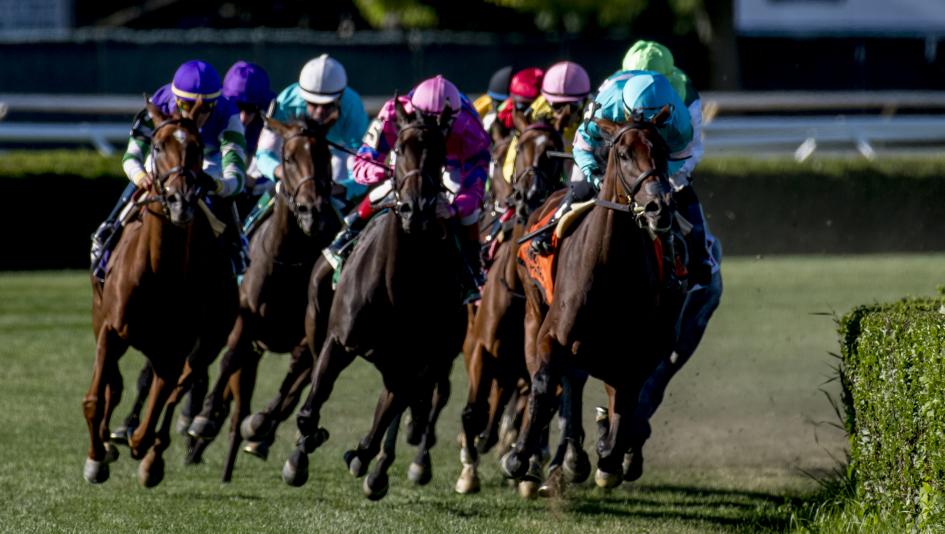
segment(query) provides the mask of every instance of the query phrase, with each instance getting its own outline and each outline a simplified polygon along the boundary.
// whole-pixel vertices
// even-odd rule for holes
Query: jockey
[[[421,114],[439,116],[447,107],[453,111],[453,120],[446,141],[447,151],[443,185],[454,194],[451,203],[438,212],[443,218],[455,218],[461,227],[458,237],[462,246],[463,256],[477,287],[483,284],[480,255],[478,220],[490,158],[490,138],[483,128],[472,104],[453,84],[439,75],[421,83],[405,96],[398,97],[400,103],[408,113],[417,112]],[[388,174],[385,163],[397,140],[397,131],[395,103],[393,99],[386,102],[366,134],[353,168],[354,179],[361,184],[374,185],[387,180]],[[366,224],[373,212],[369,195],[346,220],[346,227],[324,253],[329,262],[337,268],[341,258],[340,254]],[[478,297],[478,291],[471,288],[466,300],[473,300]]]
[[[509,92],[512,74],[514,70],[513,66],[509,65],[497,70],[490,79],[487,91],[473,102],[473,106],[481,118],[486,131],[491,131],[499,108],[509,97]],[[508,133],[507,131],[501,134],[503,138]]]
[[[590,91],[590,79],[585,69],[576,63],[565,61],[554,64],[548,71],[541,81],[541,94],[525,109],[526,117],[533,121],[545,120],[552,123],[556,117],[567,113],[568,117],[563,125],[562,136],[565,142],[566,150],[570,151],[570,147],[587,102]],[[517,149],[517,141],[514,137],[503,163],[503,175],[508,181],[512,178]]]
[[[211,192],[217,199],[211,205],[214,212],[226,225],[224,239],[231,250],[234,270],[237,274],[245,270],[245,259],[240,241],[238,220],[231,200],[244,189],[246,165],[244,129],[236,106],[225,98],[220,98],[222,88],[219,75],[207,62],[192,60],[181,65],[176,71],[172,82],[158,89],[149,100],[168,116],[180,110],[189,110],[199,97],[204,102],[199,113],[195,118],[204,148],[203,171],[216,183],[216,189]],[[135,116],[126,152],[122,159],[123,170],[131,182],[121,196],[117,205],[92,236],[93,272],[100,280],[104,279],[106,262],[100,261],[110,246],[116,243],[123,222],[119,217],[137,189],[149,187],[153,177],[147,169],[153,165],[150,155],[151,137],[154,125],[146,108]]]
[[[509,89],[510,97],[498,109],[497,119],[507,129],[513,129],[513,114],[514,110],[525,111],[533,103],[540,93],[545,72],[540,69],[532,67],[517,72],[512,78]]]
[[[691,279],[697,283],[704,284],[710,280],[714,261],[707,255],[702,211],[685,174],[680,174],[693,138],[692,122],[685,105],[666,77],[654,71],[620,71],[608,78],[599,89],[592,118],[603,118],[619,122],[635,119],[649,120],[665,106],[670,106],[671,116],[658,130],[670,149],[669,173],[677,208],[694,227],[689,236],[691,241],[703,245],[691,247],[689,268]],[[597,123],[589,119],[578,128],[573,147],[575,166],[571,176],[571,186],[549,226],[569,210],[572,202],[587,200],[595,195],[600,186],[606,163],[605,143]],[[532,242],[532,249],[540,253],[550,253],[550,232],[546,231]]]
[[[236,105],[239,110],[240,120],[244,127],[247,146],[247,166],[246,187],[237,202],[238,211],[242,217],[255,205],[263,191],[257,193],[255,189],[256,179],[260,176],[253,157],[264,125],[263,115],[269,107],[275,95],[271,89],[268,75],[262,67],[245,61],[237,61],[228,71],[224,77],[223,83],[222,96]]]
[[[298,83],[293,83],[280,92],[275,102],[271,117],[283,122],[302,117],[306,117],[321,124],[331,124],[326,137],[329,142],[352,151],[357,150],[368,125],[369,120],[359,94],[348,86],[347,74],[342,64],[325,53],[305,63],[301,71]],[[268,180],[270,185],[282,177],[281,145],[283,139],[266,128],[261,134],[256,154],[256,166],[261,176],[260,180]],[[353,156],[336,147],[331,147],[333,180],[343,191],[345,200],[351,200],[364,194],[367,188],[352,181],[350,172]]]

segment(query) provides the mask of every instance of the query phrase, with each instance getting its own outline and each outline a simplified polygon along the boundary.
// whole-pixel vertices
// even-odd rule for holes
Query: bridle
[[[652,191],[654,196],[664,192],[665,184],[668,180],[666,173],[656,168],[652,168],[642,172],[631,180],[624,174],[623,167],[617,163],[616,168],[617,178],[627,202],[614,202],[598,197],[594,199],[595,204],[614,210],[632,214],[635,221],[641,228],[647,226],[644,216],[645,212],[645,206],[641,205],[635,200],[635,196],[646,180],[654,175],[660,179],[656,186],[660,189]],[[633,130],[646,130],[652,128],[651,124],[638,122],[631,122],[621,127],[614,135],[609,143],[611,151],[624,135]],[[665,232],[671,228],[656,230],[660,232]],[[663,145],[662,150],[669,150]],[[661,137],[657,135],[658,140],[662,141]],[[621,194],[617,193],[618,199]]]
[[[302,216],[298,200],[298,196],[301,191],[303,186],[310,182],[315,186],[317,177],[313,174],[302,177],[296,184],[294,188],[290,190],[288,185],[283,185],[287,180],[280,180],[277,184],[277,190],[281,199],[285,202],[290,211],[297,219]],[[318,140],[319,135],[316,131],[306,128],[304,128],[299,131],[290,135],[283,140],[281,157],[284,170],[286,167],[286,147],[291,140],[301,137]]]
[[[157,202],[161,204],[163,216],[170,219],[170,211],[167,199],[166,181],[173,176],[183,175],[186,179],[198,182],[199,174],[194,170],[181,165],[177,165],[156,176],[153,183],[157,186],[157,194],[148,196],[135,202],[137,206],[147,205]],[[192,119],[180,117],[168,119],[158,124],[151,133],[152,142],[158,131],[165,127],[175,125],[179,126],[188,121],[193,123]],[[187,200],[194,198],[201,198],[206,192],[202,184],[198,183],[188,196]],[[197,146],[202,158],[203,150],[203,145],[198,134],[197,137]],[[156,158],[152,157],[152,164],[156,168],[157,163]],[[159,215],[158,213],[148,209],[152,214]]]

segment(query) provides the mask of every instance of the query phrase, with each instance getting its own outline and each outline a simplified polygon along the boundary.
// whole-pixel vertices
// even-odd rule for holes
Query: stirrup
[[[322,250],[322,255],[335,271],[339,270],[343,262],[341,255],[333,251],[330,246]]]

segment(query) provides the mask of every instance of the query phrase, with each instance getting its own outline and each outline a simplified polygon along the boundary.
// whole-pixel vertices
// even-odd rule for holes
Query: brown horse
[[[340,372],[359,355],[372,362],[382,375],[384,383],[370,432],[344,456],[350,472],[359,478],[365,474],[371,461],[379,454],[385,433],[388,437],[374,471],[365,480],[363,488],[369,499],[381,499],[389,487],[387,471],[393,461],[397,418],[408,405],[416,417],[432,413],[434,387],[447,373],[460,349],[465,323],[459,268],[462,261],[454,239],[434,213],[442,188],[441,175],[446,153],[445,137],[450,118],[446,117],[438,123],[406,113],[395,98],[399,132],[395,151],[397,155],[394,183],[394,203],[389,211],[376,215],[363,232],[341,275],[331,308],[326,338],[315,365],[310,394],[298,416],[300,440],[283,467],[283,479],[290,485],[301,486],[308,478],[308,458],[328,437],[328,431],[319,426],[321,406],[326,401]]]
[[[513,115],[519,133],[513,176],[507,179],[508,195],[500,201],[507,210],[513,210],[504,219],[513,224],[512,229],[492,239],[501,239],[494,252],[495,259],[482,293],[482,300],[466,336],[463,351],[469,382],[467,402],[462,414],[464,432],[461,441],[461,458],[464,468],[456,484],[456,491],[460,493],[477,492],[480,486],[477,471],[478,455],[489,450],[497,441],[499,417],[518,381],[528,376],[524,358],[524,341],[522,325],[525,311],[524,288],[517,271],[516,242],[524,232],[528,216],[555,190],[562,186],[562,159],[548,155],[552,151],[561,151],[565,142],[555,126],[546,122],[528,123],[522,113]]]
[[[602,119],[597,121],[610,146],[608,162],[600,191],[593,207],[578,228],[561,243],[558,252],[554,299],[550,307],[545,306],[538,288],[526,285],[526,359],[532,383],[528,412],[517,444],[502,459],[501,468],[508,477],[519,479],[526,474],[528,458],[535,452],[542,429],[549,425],[558,381],[571,367],[582,369],[605,382],[609,400],[609,424],[598,444],[599,461],[595,480],[600,487],[614,487],[622,481],[622,459],[629,446],[629,433],[623,421],[631,415],[641,387],[659,359],[672,351],[675,323],[683,295],[676,288],[668,288],[660,276],[666,262],[658,247],[672,227],[673,211],[667,173],[668,148],[656,129],[670,114],[666,107],[649,123],[620,124]],[[532,223],[557,206],[560,194],[555,194],[531,219]]]
[[[230,481],[235,457],[242,439],[238,428],[242,419],[248,416],[259,361],[263,350],[280,353],[293,352],[293,360],[314,360],[305,341],[304,319],[307,305],[306,290],[313,268],[321,250],[340,227],[340,217],[331,203],[332,179],[330,153],[326,138],[327,128],[311,121],[299,121],[289,124],[266,118],[267,127],[283,139],[282,160],[284,175],[278,186],[274,210],[253,235],[250,245],[251,263],[240,285],[240,311],[229,337],[218,380],[205,401],[202,412],[194,418],[188,434],[207,443],[217,435],[229,410],[226,395],[231,394],[236,405],[233,411],[230,443],[222,481]]]
[[[154,176],[138,220],[128,224],[110,260],[104,285],[93,279],[93,330],[96,336],[96,355],[91,385],[83,403],[91,441],[84,471],[85,479],[96,484],[108,479],[107,461],[118,456],[113,444],[106,445],[110,415],[119,401],[122,387],[118,361],[130,345],[148,357],[154,371],[148,405],[143,420],[128,440],[132,458],[143,460],[138,468],[138,482],[149,488],[159,483],[164,477],[163,451],[169,446],[173,410],[190,379],[192,367],[206,367],[218,353],[235,318],[238,292],[229,262],[202,204],[204,193],[211,187],[201,169],[203,155],[197,124],[193,121],[203,103],[199,100],[191,111],[167,117],[149,101],[146,106],[155,126],[152,141]]]

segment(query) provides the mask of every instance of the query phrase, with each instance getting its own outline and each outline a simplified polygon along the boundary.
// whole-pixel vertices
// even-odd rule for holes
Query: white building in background
[[[74,22],[73,13],[73,0],[0,0],[0,31],[46,29],[62,30],[73,27]]]
[[[740,35],[755,36],[910,36],[936,40],[945,37],[945,0],[735,0],[735,29]]]

